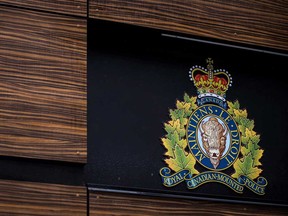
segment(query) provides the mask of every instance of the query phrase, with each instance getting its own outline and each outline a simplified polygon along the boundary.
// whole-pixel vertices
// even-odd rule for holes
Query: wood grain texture
[[[7,216],[42,216],[73,216],[86,216],[86,188],[81,186],[70,186],[38,183],[26,182],[12,181],[0,180],[0,215]]]
[[[245,216],[249,215],[258,216],[288,216],[288,208],[278,207],[251,205],[233,204],[216,202],[200,201],[177,199],[169,199],[131,195],[124,195],[99,192],[100,193],[90,192],[90,216],[106,216],[111,215],[115,216],[119,215],[132,216],[168,216],[166,215],[174,216],[197,215],[226,216],[230,215]]]
[[[90,0],[89,8],[89,16],[95,18],[155,28],[189,34],[191,35],[242,43],[280,49],[284,50],[288,50],[288,0],[277,0],[273,1],[265,0],[253,0],[249,1],[239,0],[191,0],[187,1],[175,0],[137,0],[133,1],[125,0]]]
[[[77,162],[86,162],[87,151],[86,142],[86,37],[86,19],[78,19],[65,16],[42,13],[1,6],[0,11],[0,105],[0,155]]]
[[[20,0],[0,0],[0,3],[7,5],[22,7],[31,9],[35,9],[42,10],[50,12],[54,12],[71,15],[83,16],[87,16],[87,0],[24,0],[26,1]]]

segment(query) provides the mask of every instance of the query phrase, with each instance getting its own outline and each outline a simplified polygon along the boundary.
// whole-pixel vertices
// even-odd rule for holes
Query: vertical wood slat
[[[87,1],[89,0],[24,0],[26,1],[20,0],[0,0],[0,3],[7,5],[15,6],[32,9],[36,9],[51,12],[55,12],[69,15],[86,16],[87,16]]]
[[[190,200],[146,197],[133,195],[114,194],[102,192],[89,192],[90,200],[90,216],[106,216],[111,215],[115,216],[119,215],[132,216],[171,216],[179,215],[183,216],[198,215],[225,216],[230,215],[247,216],[245,215],[262,216],[286,216],[288,212],[287,208],[271,206],[251,205],[236,204],[216,202],[202,201]]]
[[[189,1],[173,0],[169,1],[163,0],[137,0],[133,1],[125,0],[90,0],[89,9],[89,16],[95,18],[138,25],[166,30],[189,34],[197,36],[255,45],[279,49],[288,50],[288,12],[287,1],[277,0],[273,1],[265,0],[255,1],[257,0],[246,1],[242,0],[238,1],[218,0],[194,0]]]
[[[24,182],[0,180],[0,215],[5,215],[34,216],[38,216],[42,215],[45,216],[49,215],[62,216],[86,216],[86,188],[82,186],[70,186],[51,184]]]
[[[51,14],[0,6],[0,123],[0,155],[78,162],[86,162],[87,151],[86,142],[86,34],[87,23],[86,19],[79,19],[66,16]]]

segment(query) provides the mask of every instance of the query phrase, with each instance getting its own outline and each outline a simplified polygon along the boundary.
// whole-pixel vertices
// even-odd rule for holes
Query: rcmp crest
[[[264,150],[259,147],[260,137],[254,130],[254,120],[248,119],[248,114],[246,109],[240,109],[240,105],[238,101],[232,102],[226,100],[226,92],[232,85],[232,77],[226,70],[222,69],[215,70],[213,66],[213,59],[207,58],[207,68],[199,66],[194,66],[190,69],[189,74],[190,78],[197,90],[198,97],[194,96],[184,95],[184,101],[177,100],[176,109],[170,111],[171,120],[164,124],[164,128],[167,133],[162,139],[162,143],[166,150],[164,160],[167,166],[160,170],[163,185],[167,187],[172,187],[184,182],[188,189],[195,189],[200,186],[207,183],[214,182],[223,184],[238,193],[243,193],[246,187],[258,195],[264,195],[267,182],[266,178],[259,176],[262,172],[262,164],[260,160],[263,155]]]

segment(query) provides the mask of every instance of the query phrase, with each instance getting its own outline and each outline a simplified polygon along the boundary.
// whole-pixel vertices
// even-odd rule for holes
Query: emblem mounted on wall
[[[245,187],[257,194],[264,195],[267,182],[265,178],[260,176],[262,171],[260,159],[263,155],[264,150],[260,148],[259,144],[260,140],[260,135],[253,130],[254,126],[254,121],[247,118],[248,114],[246,109],[240,109],[240,105],[238,101],[230,102],[226,100],[226,92],[232,85],[232,77],[226,70],[220,69],[215,70],[213,66],[213,59],[207,58],[207,68],[198,66],[194,66],[190,69],[189,74],[191,80],[197,89],[198,96],[194,96],[184,95],[184,101],[177,100],[176,109],[170,111],[171,120],[164,124],[164,128],[167,133],[161,140],[166,150],[164,162],[168,165],[160,170],[163,185],[167,187],[172,187],[184,181],[188,189],[195,189],[204,184],[212,182],[220,183],[225,185],[238,193],[243,193]]]

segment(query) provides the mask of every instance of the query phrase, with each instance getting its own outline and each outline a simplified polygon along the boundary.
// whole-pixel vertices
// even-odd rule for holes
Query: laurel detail
[[[235,171],[232,175],[233,178],[237,178],[244,175],[252,179],[256,179],[260,175],[263,170],[258,167],[262,165],[260,160],[263,155],[264,151],[258,144],[260,141],[260,136],[253,130],[254,126],[254,121],[247,118],[248,114],[246,109],[240,109],[240,105],[238,101],[232,102],[228,102],[228,112],[234,119],[237,122],[239,130],[241,134],[241,143],[242,143],[240,151],[242,156],[237,159],[233,165]]]
[[[197,110],[196,97],[190,97],[185,93],[184,97],[184,101],[177,100],[176,105],[177,109],[170,109],[170,114],[171,120],[164,124],[164,128],[167,133],[164,138],[161,139],[163,145],[167,150],[165,154],[168,157],[164,160],[171,170],[177,172],[183,169],[189,169],[191,174],[196,174],[200,173],[195,169],[196,160],[195,159],[187,148],[186,131],[186,126],[188,122],[190,116],[196,108]]]

